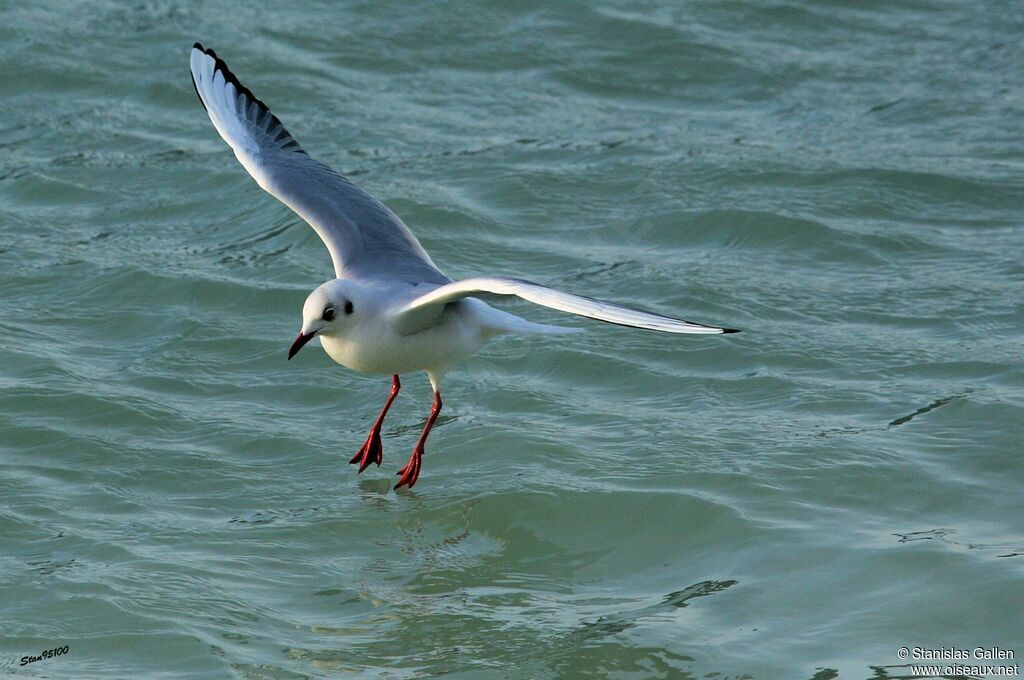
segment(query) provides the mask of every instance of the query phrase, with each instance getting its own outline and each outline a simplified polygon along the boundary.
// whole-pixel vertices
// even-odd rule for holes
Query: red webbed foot
[[[400,478],[394,488],[396,490],[403,486],[412,487],[416,482],[420,472],[424,450],[424,444],[435,422],[442,407],[442,402],[435,383],[434,400],[430,415],[410,458],[406,466],[396,473]]]
[[[406,466],[396,473],[400,478],[394,488],[396,490],[403,486],[411,488],[415,485],[420,473],[422,461],[423,451],[422,447],[416,447],[413,452]]]
[[[372,463],[376,463],[379,467],[382,462],[383,452],[380,431],[385,417],[390,407],[400,390],[401,386],[398,373],[392,376],[392,385],[390,395],[373,426],[366,440],[350,461],[350,464],[359,464],[358,474],[362,472]]]
[[[383,454],[383,449],[380,435],[378,430],[372,430],[363,445],[356,453],[350,461],[350,464],[359,464],[359,473],[363,472],[371,463],[376,463],[379,467],[382,462]]]

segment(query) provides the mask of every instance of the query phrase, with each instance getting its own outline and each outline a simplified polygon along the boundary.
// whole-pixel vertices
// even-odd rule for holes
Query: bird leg
[[[433,403],[429,417],[409,460],[406,466],[396,473],[400,478],[394,488],[397,489],[404,485],[410,488],[414,486],[418,478],[424,453],[424,443],[433,426],[442,407],[440,393],[435,390]]]
[[[363,471],[372,463],[381,464],[383,451],[380,432],[384,419],[391,405],[398,394],[401,387],[398,374],[394,374],[393,377],[390,395],[372,428],[365,442],[350,461],[350,464],[359,464],[359,474]]]

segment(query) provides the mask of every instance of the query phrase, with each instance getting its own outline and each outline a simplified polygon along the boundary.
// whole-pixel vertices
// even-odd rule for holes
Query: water
[[[898,647],[1002,647],[1024,656],[1022,500],[1024,412],[1024,174],[1024,8],[1018,3],[591,3],[280,4],[56,2],[3,5],[0,147],[0,621],[0,670],[15,677],[426,677],[578,677],[911,678]],[[349,373],[315,348],[285,362],[305,294],[330,275],[329,258],[310,228],[253,184],[214,132],[191,88],[186,59],[195,39],[215,48],[309,150],[353,177],[399,212],[450,276],[505,272],[582,293],[746,330],[728,337],[674,337],[591,323],[582,338],[502,338],[447,378],[444,410],[413,494],[389,490],[429,411],[425,377],[411,374],[385,428],[385,464],[358,476],[348,462],[387,395],[388,379]],[[21,667],[20,657],[63,645],[68,653]],[[519,306],[534,321],[566,322],[557,312]]]

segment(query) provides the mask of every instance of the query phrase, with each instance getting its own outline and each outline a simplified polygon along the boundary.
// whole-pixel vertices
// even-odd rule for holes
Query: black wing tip
[[[193,49],[197,49],[214,60],[214,73],[219,71],[223,74],[225,81],[234,85],[237,92],[244,95],[269,112],[269,107],[252,93],[247,87],[243,85],[229,68],[224,60],[220,58],[212,48],[206,48],[201,43],[197,42],[193,44]]]
[[[722,329],[722,334],[734,333],[738,333],[742,331],[738,329],[731,329],[726,328]]]
[[[218,61],[221,61],[215,51],[211,48],[207,48],[203,46],[200,42],[195,42],[193,45],[193,49],[196,49]]]
[[[277,117],[264,102],[253,94],[251,90],[241,83],[235,75],[229,68],[224,60],[220,58],[212,48],[207,48],[198,42],[194,42],[193,48],[212,58],[214,62],[214,73],[220,71],[223,75],[226,82],[234,85],[236,91],[258,105],[262,111],[262,115],[268,115],[271,120],[271,126],[279,126],[286,138],[281,146],[286,149],[305,154],[306,152],[291,135]],[[198,88],[193,74],[193,84],[198,94]],[[281,142],[281,132],[275,140]],[[205,110],[206,106],[202,101],[201,95],[200,100]]]

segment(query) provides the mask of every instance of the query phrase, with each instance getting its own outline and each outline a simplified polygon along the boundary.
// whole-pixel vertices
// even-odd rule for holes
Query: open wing
[[[443,285],[413,300],[398,312],[396,321],[402,332],[414,332],[429,325],[441,315],[445,305],[466,297],[488,294],[514,296],[542,306],[585,317],[620,325],[672,333],[709,334],[734,333],[738,330],[705,325],[642,311],[587,297],[562,292],[523,280],[506,277],[477,277]]]
[[[196,43],[191,51],[190,66],[195,89],[217,131],[233,150],[243,166],[262,188],[283,202],[312,226],[328,248],[337,277],[392,278],[410,282],[447,283],[451,280],[440,272],[412,233],[394,213],[351,181],[324,164],[311,158],[298,144],[268,107],[241,84],[215,52]]]

